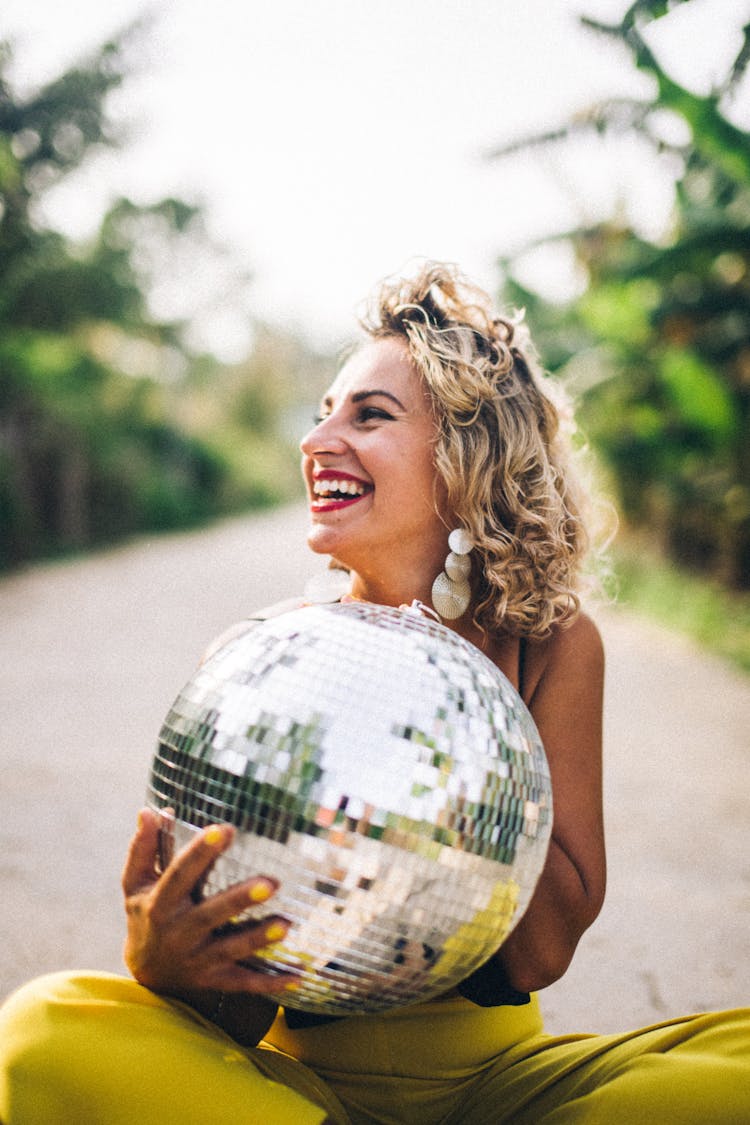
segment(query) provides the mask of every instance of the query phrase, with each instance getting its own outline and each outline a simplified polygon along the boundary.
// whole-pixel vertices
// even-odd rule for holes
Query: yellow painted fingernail
[[[271,897],[272,891],[271,887],[266,883],[259,883],[253,885],[249,890],[249,897],[251,902],[260,903],[267,901]]]
[[[224,834],[222,828],[217,825],[212,825],[204,832],[204,842],[211,846],[216,846],[222,843],[224,839]]]
[[[274,922],[269,925],[266,930],[266,938],[271,942],[279,941],[284,937],[287,931],[287,926],[279,922]]]
[[[297,980],[291,980],[286,983],[285,988],[288,991],[293,991],[297,990],[301,988],[302,982]]]

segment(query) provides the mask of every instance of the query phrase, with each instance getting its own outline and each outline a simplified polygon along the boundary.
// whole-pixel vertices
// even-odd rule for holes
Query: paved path
[[[305,519],[302,509],[293,508],[269,515],[232,521],[199,533],[161,537],[72,562],[37,567],[0,582],[0,756],[2,804],[0,819],[0,996],[35,973],[67,966],[121,970],[122,925],[118,881],[122,858],[142,797],[156,733],[166,709],[210,638],[250,609],[301,590],[305,576],[321,567],[301,546]],[[584,939],[566,978],[542,996],[550,1030],[616,1030],[685,1012],[750,1003],[750,682],[667,633],[611,610],[600,616],[608,652],[606,801],[611,885],[603,913]]]

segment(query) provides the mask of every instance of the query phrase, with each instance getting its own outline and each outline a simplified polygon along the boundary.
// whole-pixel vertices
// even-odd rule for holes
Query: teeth
[[[365,486],[355,481],[337,480],[327,480],[323,481],[317,480],[313,484],[313,490],[316,495],[327,495],[331,493],[339,493],[345,495],[362,495],[365,491]]]

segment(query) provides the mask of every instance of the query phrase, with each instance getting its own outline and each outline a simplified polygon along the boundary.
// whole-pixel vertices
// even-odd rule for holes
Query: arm
[[[275,995],[293,980],[293,976],[275,978],[239,964],[279,936],[278,927],[285,931],[287,923],[273,913],[254,926],[223,933],[222,928],[251,902],[264,902],[274,894],[278,885],[266,876],[257,876],[196,904],[190,892],[221,852],[229,848],[234,834],[231,826],[214,826],[199,833],[160,873],[157,868],[158,814],[144,808],[129,850],[122,878],[128,926],[124,952],[125,963],[136,980],[153,991],[185,1002],[247,1046],[255,1045],[273,1022],[278,1004]]]
[[[568,628],[558,632],[546,643],[529,646],[527,703],[536,723],[546,751],[552,778],[554,822],[546,864],[528,910],[497,954],[514,988],[526,992],[543,988],[561,977],[569,964],[580,937],[597,916],[603,901],[606,875],[602,804],[602,707],[604,658],[600,637],[593,622],[583,614]]]

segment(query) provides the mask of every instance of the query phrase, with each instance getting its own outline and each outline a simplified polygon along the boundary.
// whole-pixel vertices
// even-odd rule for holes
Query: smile
[[[358,502],[362,497],[372,491],[372,485],[346,474],[336,474],[331,471],[325,471],[315,477],[312,485],[313,497],[311,507],[313,511],[320,512],[343,508]]]

